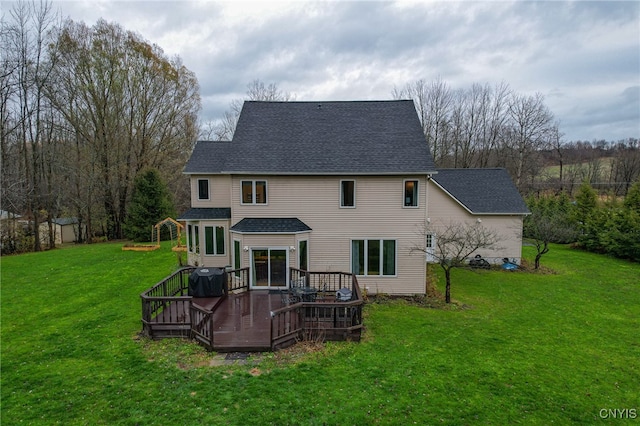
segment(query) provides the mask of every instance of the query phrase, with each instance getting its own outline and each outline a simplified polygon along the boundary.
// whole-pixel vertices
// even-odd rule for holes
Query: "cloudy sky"
[[[273,84],[303,101],[389,99],[394,88],[421,79],[429,82],[439,77],[455,89],[468,87],[474,83],[507,83],[520,94],[542,93],[549,107],[559,121],[566,140],[620,139],[640,136],[640,2],[545,1],[533,2],[489,2],[365,1],[293,2],[131,1],[89,0],[85,1],[53,1],[63,16],[92,25],[100,18],[117,22],[163,48],[166,54],[180,56],[187,67],[196,73],[200,84],[203,107],[201,119],[206,121],[220,118],[232,100],[243,98],[249,83],[256,79]]]

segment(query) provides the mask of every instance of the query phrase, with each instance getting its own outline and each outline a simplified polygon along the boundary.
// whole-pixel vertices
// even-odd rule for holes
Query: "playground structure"
[[[184,227],[181,223],[169,217],[153,225],[151,231],[151,244],[128,244],[122,247],[122,250],[143,251],[152,251],[160,248],[161,234],[161,229],[165,226],[169,229],[172,251],[179,252],[186,251],[186,246],[182,244],[182,231]]]

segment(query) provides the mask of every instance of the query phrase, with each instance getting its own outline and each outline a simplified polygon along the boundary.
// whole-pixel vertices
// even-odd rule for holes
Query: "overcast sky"
[[[110,22],[114,21],[159,45],[169,55],[178,55],[199,80],[203,107],[201,121],[220,119],[232,100],[243,98],[249,83],[256,79],[275,84],[301,101],[390,99],[392,90],[420,79],[431,81],[439,77],[455,89],[469,87],[472,83],[493,84],[504,81],[521,94],[543,93],[567,140],[619,139],[640,136],[640,2],[551,2],[386,2],[381,1],[279,2],[145,1],[53,1],[63,16],[92,25],[101,17]]]

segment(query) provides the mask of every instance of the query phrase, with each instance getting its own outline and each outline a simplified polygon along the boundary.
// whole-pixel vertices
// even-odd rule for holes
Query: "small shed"
[[[55,238],[55,244],[59,244],[76,242],[80,234],[79,223],[78,219],[74,217],[66,217],[64,218],[56,218],[52,221]],[[48,241],[49,228],[48,223],[40,223],[40,230],[41,240],[44,242]]]

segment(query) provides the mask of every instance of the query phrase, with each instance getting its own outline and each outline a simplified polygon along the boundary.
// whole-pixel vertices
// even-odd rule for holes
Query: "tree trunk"
[[[449,267],[450,268],[445,268],[446,285],[445,294],[445,302],[447,303],[451,303],[451,290],[450,292],[451,282],[450,278],[451,272],[451,268]]]

